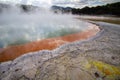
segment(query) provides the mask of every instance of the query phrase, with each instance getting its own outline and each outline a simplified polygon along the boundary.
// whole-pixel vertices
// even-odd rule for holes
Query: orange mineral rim
[[[5,48],[0,49],[0,62],[2,62],[12,60],[24,54],[26,54],[30,52],[33,52],[41,50],[52,50],[66,43],[68,43],[76,41],[84,40],[96,35],[100,30],[98,26],[94,25],[90,25],[89,27],[88,25],[88,29],[82,32],[80,32],[76,33],[63,36],[59,37],[52,38],[40,40],[41,41],[36,41],[25,44],[18,45],[16,46],[12,46]]]

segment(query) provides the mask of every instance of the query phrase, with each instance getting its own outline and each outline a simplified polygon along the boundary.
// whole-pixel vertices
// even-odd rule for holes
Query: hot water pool
[[[0,48],[4,48],[8,46],[15,45],[23,44],[34,41],[37,41],[48,38],[62,36],[70,34],[75,33],[86,30],[91,24],[86,22],[81,21],[74,18],[74,16],[70,15],[64,15],[48,13],[44,14],[40,14],[36,13],[37,14],[4,14],[0,15]]]

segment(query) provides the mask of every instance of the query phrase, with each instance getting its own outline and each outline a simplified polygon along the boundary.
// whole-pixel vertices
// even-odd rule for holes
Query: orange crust
[[[41,41],[36,41],[28,43],[22,45],[12,46],[6,48],[0,49],[0,62],[9,61],[7,60],[12,60],[20,56],[29,52],[33,52],[41,50],[46,50],[44,49],[49,50],[50,50],[54,49],[63,44],[76,41],[81,40],[83,40],[91,37],[92,36],[96,35],[97,32],[99,32],[99,28],[97,26],[93,26],[88,29],[86,31],[73,34],[63,36],[59,37],[52,38],[40,40]]]

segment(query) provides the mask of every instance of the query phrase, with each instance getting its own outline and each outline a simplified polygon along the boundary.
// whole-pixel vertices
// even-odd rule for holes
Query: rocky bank
[[[58,48],[51,51],[47,51],[47,50],[37,52],[26,54],[12,61],[6,62],[0,64],[0,80],[120,80],[120,25],[108,24],[109,23],[99,22],[92,22],[100,26],[101,31],[97,33],[97,35],[86,40],[69,43],[59,47]]]

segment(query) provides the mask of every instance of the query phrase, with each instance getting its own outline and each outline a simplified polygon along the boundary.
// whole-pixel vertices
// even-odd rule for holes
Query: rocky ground
[[[92,22],[100,26],[101,31],[95,36],[87,40],[71,43],[61,46],[58,48],[52,51],[43,51],[32,53],[27,54],[20,57],[12,61],[6,62],[0,64],[0,80],[120,80],[120,31],[120,25],[108,24],[109,23],[99,22]]]

